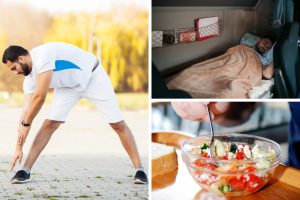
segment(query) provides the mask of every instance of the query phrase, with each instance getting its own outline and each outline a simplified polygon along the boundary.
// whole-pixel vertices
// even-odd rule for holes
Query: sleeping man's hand
[[[273,63],[267,66],[263,67],[263,71],[262,74],[263,72],[263,77],[267,79],[272,79],[272,78],[274,74],[274,68]]]

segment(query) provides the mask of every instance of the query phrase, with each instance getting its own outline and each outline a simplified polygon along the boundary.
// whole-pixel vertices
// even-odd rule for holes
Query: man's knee
[[[49,119],[45,120],[43,125],[44,127],[44,128],[52,130],[55,130],[60,126],[62,122],[61,121],[47,120]]]
[[[121,122],[111,123],[110,124],[110,125],[117,133],[122,132],[124,131],[126,127],[126,123],[123,121],[119,121]]]

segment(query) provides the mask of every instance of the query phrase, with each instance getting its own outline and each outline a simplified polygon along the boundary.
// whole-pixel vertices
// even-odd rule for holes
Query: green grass
[[[42,199],[40,198],[44,199],[53,200],[57,200],[63,198],[69,198],[69,196],[64,196],[54,195],[40,194],[42,195],[38,194],[34,194],[33,197],[33,198]]]
[[[58,198],[49,196],[48,199],[49,200],[58,200]]]
[[[143,109],[147,109],[148,107],[148,94],[146,93],[117,93],[116,96],[119,106],[121,110],[126,110],[133,111]],[[12,93],[10,98],[5,98],[1,93],[0,96],[0,103],[5,104],[7,104],[13,106],[22,106],[23,102],[23,94],[21,93]],[[82,107],[90,109],[95,109],[94,105],[87,100],[83,99],[79,101],[77,105],[78,107]],[[47,96],[46,100],[45,105],[51,105],[51,103],[53,98],[53,94],[51,91]]]
[[[85,195],[81,195],[76,198],[92,198],[92,196]]]

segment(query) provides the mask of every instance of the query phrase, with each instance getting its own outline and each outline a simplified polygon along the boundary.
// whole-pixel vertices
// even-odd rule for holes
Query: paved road
[[[94,199],[148,199],[148,185],[136,185],[132,183],[134,172],[131,162],[121,144],[117,136],[108,125],[103,122],[100,115],[97,111],[86,110],[78,108],[72,110],[66,123],[54,134],[50,142],[32,170],[32,181],[24,185],[12,185],[9,181],[15,172],[8,172],[9,165],[8,163],[13,152],[17,135],[17,128],[16,123],[18,119],[21,109],[17,107],[8,107],[0,104],[0,128],[1,132],[0,147],[0,199],[79,199],[83,198]],[[124,112],[125,118],[132,130],[135,136],[144,166],[148,170],[148,137],[147,133],[148,121],[148,114],[145,110],[133,112]],[[32,141],[37,131],[48,111],[48,108],[44,108],[35,121],[30,134],[24,147],[25,158]]]

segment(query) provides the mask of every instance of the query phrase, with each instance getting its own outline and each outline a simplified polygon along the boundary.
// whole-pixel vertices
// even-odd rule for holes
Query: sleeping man
[[[263,68],[263,77],[267,79],[271,79],[272,78],[274,73],[273,60],[273,49],[274,45],[271,39],[263,37],[258,37],[249,33],[245,33],[241,39],[241,44],[244,45],[248,46],[255,49],[259,56],[260,57]]]
[[[273,78],[273,44],[271,40],[267,38],[262,38],[254,36],[248,33],[246,33],[242,38],[240,44],[228,49],[224,54],[199,63],[197,63],[181,71],[173,76],[166,82],[169,89],[174,89],[183,90],[189,93],[194,98],[249,98],[249,90],[259,83],[262,78],[269,79]]]

